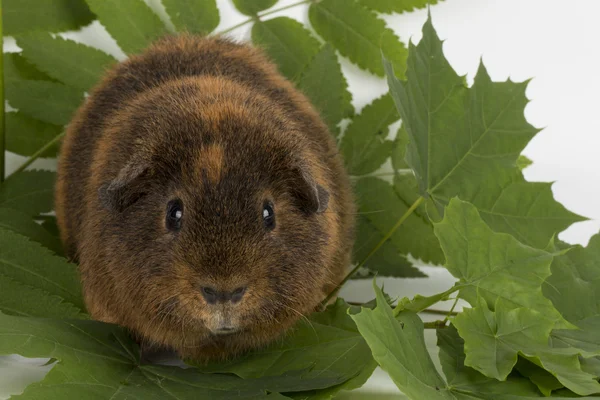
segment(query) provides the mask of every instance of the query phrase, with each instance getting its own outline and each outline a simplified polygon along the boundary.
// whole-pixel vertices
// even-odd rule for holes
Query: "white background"
[[[466,74],[471,83],[481,57],[493,79],[522,81],[533,77],[526,94],[532,100],[526,109],[526,117],[536,127],[545,128],[527,147],[524,153],[535,162],[525,172],[526,179],[533,181],[555,181],[553,188],[556,198],[571,210],[592,219],[575,225],[559,236],[570,243],[587,244],[589,237],[600,230],[600,159],[597,155],[600,149],[600,100],[600,80],[597,76],[600,58],[597,52],[600,28],[597,18],[600,13],[600,1],[594,0],[447,0],[431,8],[434,25],[440,37],[445,40],[444,51],[451,64],[459,74]],[[14,357],[0,357],[0,399],[19,392],[28,383],[40,379],[49,367],[42,368],[39,360],[24,360]],[[388,292],[403,296],[435,294],[451,286],[454,281],[444,269],[432,267],[423,267],[431,278],[406,280],[387,279],[384,284]],[[387,90],[386,82],[363,72],[344,60],[343,68],[354,96],[353,103],[358,110]],[[396,31],[404,42],[419,40],[421,27],[427,17],[425,10],[402,15],[384,16],[390,27]],[[402,397],[384,372],[378,371],[359,393],[350,394],[342,398],[397,399]],[[94,24],[81,32],[67,36],[99,47],[121,59],[125,56],[99,24]],[[341,295],[350,301],[365,301],[372,298],[371,282],[350,282]],[[221,16],[220,31],[246,19],[233,9],[230,0],[218,0]],[[307,22],[306,6],[302,6],[276,15],[286,15]],[[23,161],[21,157],[9,155],[9,172]],[[235,38],[248,38],[249,25],[234,31]],[[435,356],[435,338],[427,331],[427,342]],[[53,167],[54,161],[41,160],[36,166]],[[296,0],[281,0],[276,7],[292,4]],[[160,8],[160,0],[146,0],[154,7]],[[9,39],[8,50],[18,50]],[[375,397],[374,391],[383,393]]]

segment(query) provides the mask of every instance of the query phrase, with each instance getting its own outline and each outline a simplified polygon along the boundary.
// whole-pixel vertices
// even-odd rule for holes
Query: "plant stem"
[[[5,114],[4,105],[5,101],[4,90],[4,73],[3,56],[0,60],[0,183],[4,181],[5,177],[5,167],[6,169],[5,160],[6,145],[5,130]],[[3,52],[3,39],[2,12],[2,1],[0,0],[0,48],[2,54]]]
[[[367,261],[376,253],[395,232],[402,224],[414,211],[424,200],[424,197],[419,197],[407,211],[400,218],[396,223],[365,258],[354,268],[345,277],[327,297],[323,301],[321,304],[324,307],[337,293],[340,289],[360,268],[364,266]]]
[[[238,24],[224,30],[216,33],[220,35],[228,33],[245,25],[250,23],[263,17],[272,14],[301,5],[310,3],[313,0],[303,0],[296,3],[269,11],[259,14],[244,21]]]
[[[451,310],[452,311],[447,311],[435,309],[423,309],[425,310],[421,310],[420,313],[434,314],[439,315],[445,315],[450,316],[450,315],[454,316],[458,315],[458,313]]]
[[[11,174],[11,176],[18,173],[23,171],[50,148],[61,140],[65,136],[65,132],[63,132],[55,137],[36,152],[24,163]]]
[[[445,321],[441,321],[437,320],[439,321],[428,322],[424,322],[424,328],[427,329],[436,329],[443,328],[446,326],[446,322]]]
[[[451,315],[456,315],[458,314],[454,312],[454,310],[458,302],[459,298],[458,296],[457,296],[450,310],[447,314],[445,318],[444,319],[444,323],[446,323]]]

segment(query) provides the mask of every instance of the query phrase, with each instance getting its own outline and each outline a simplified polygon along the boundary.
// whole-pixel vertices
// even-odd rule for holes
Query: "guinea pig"
[[[92,91],[67,128],[59,160],[55,198],[57,220],[67,255],[79,265],[86,308],[94,319],[124,326],[143,344],[172,349],[182,357],[198,360],[225,359],[272,342],[313,310],[343,278],[348,269],[353,238],[355,208],[349,179],[331,133],[307,98],[278,73],[276,66],[257,48],[223,39],[185,35],[163,38],[141,53],[113,67]]]

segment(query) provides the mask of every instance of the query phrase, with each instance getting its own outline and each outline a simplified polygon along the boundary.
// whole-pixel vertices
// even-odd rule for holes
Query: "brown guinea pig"
[[[220,38],[204,38],[187,35],[162,39],[144,52],[114,67],[92,92],[69,125],[60,155],[56,196],[56,215],[68,256],[79,263],[86,305],[93,318],[127,327],[145,344],[174,349],[182,356],[202,360],[230,357],[243,351],[265,345],[285,332],[301,317],[312,312],[346,273],[353,241],[354,207],[349,180],[332,136],[308,100],[277,72],[276,67],[257,49]]]

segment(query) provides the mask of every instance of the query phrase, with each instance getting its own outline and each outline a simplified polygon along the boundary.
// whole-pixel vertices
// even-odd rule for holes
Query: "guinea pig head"
[[[325,172],[311,151],[313,144],[295,130],[294,123],[269,102],[223,83],[212,98],[205,86],[191,104],[184,104],[187,96],[177,95],[176,108],[166,93],[157,94],[151,103],[142,106],[135,112],[148,118],[137,118],[131,129],[146,132],[153,138],[138,139],[128,160],[115,176],[99,187],[100,202],[121,234],[112,234],[106,245],[118,247],[119,261],[134,273],[116,279],[116,287],[128,280],[128,300],[135,303],[139,316],[130,327],[162,344],[170,344],[185,355],[187,348],[228,346],[241,350],[268,342],[315,308],[323,297],[323,287],[332,280],[324,266],[332,236],[332,213],[328,212],[332,205]],[[137,240],[119,240],[120,235]],[[182,329],[188,333],[177,336]]]

